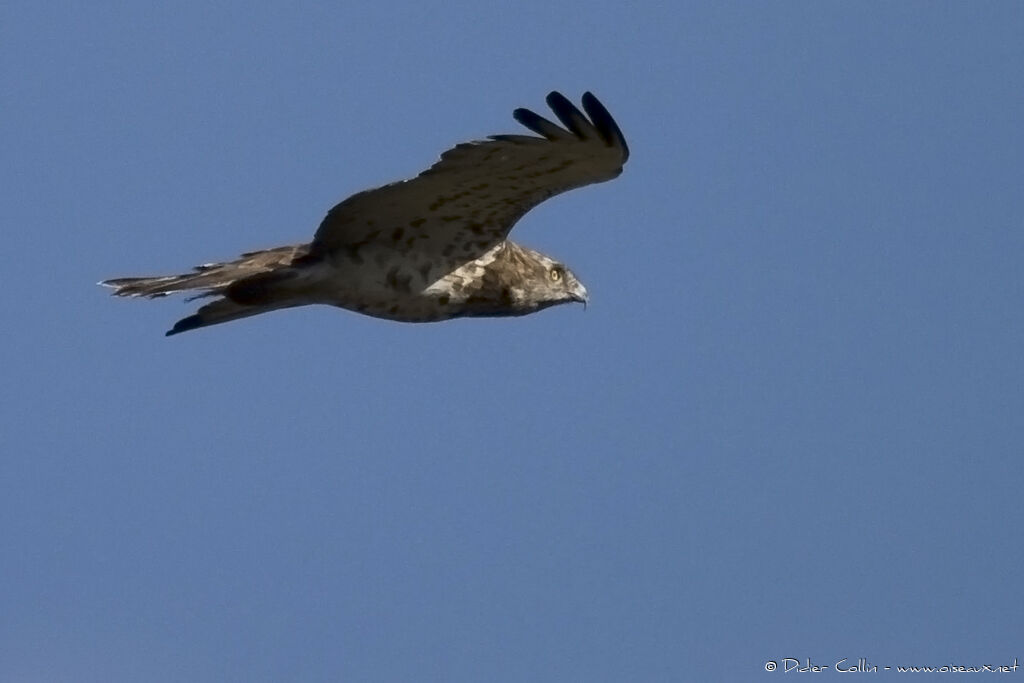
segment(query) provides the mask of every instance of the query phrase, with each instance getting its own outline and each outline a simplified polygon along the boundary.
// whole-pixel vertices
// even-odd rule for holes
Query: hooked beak
[[[576,302],[582,303],[585,311],[589,300],[587,289],[582,284],[577,282],[576,285],[571,293],[571,299]]]

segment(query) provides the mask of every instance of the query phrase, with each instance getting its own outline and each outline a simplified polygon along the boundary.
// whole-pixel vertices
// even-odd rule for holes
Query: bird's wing
[[[569,190],[618,177],[629,155],[628,147],[616,122],[595,96],[588,92],[583,95],[582,105],[586,115],[559,93],[551,92],[546,100],[564,128],[526,109],[515,109],[514,119],[542,137],[523,135],[495,135],[486,140],[460,144],[443,153],[439,161],[415,178],[355,194],[331,209],[319,228],[311,245],[314,255],[339,250],[352,250],[371,243],[390,246],[401,252],[411,251],[473,258],[504,239],[520,217],[543,200]]]

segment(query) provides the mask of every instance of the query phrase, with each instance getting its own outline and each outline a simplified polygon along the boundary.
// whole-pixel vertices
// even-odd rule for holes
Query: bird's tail
[[[300,279],[300,261],[309,254],[308,244],[247,253],[235,261],[200,265],[191,273],[167,276],[116,278],[99,283],[114,289],[113,295],[117,296],[154,298],[185,291],[198,291],[191,299],[219,295],[223,297],[203,306],[194,314],[179,321],[167,332],[168,336],[186,331],[242,318],[281,308],[289,307],[312,302],[296,298],[296,293],[286,283]]]
[[[113,295],[118,296],[155,298],[186,291],[201,291],[195,298],[217,294],[233,284],[251,276],[274,271],[291,266],[309,253],[309,245],[296,245],[246,253],[238,259],[229,262],[204,264],[194,268],[193,272],[180,275],[118,278],[102,281],[100,285],[113,288]]]

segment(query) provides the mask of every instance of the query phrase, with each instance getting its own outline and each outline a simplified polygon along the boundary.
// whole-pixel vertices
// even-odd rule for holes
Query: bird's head
[[[528,313],[559,304],[576,302],[583,303],[585,308],[588,301],[588,291],[571,270],[563,264],[541,253],[516,245],[509,246],[515,246],[517,253],[512,254],[508,265],[511,277],[509,279],[511,304],[522,314]]]

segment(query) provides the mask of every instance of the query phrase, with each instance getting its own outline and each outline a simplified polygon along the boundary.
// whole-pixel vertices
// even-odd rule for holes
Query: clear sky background
[[[0,10],[3,387],[0,391],[0,681],[734,681],[781,678],[784,656],[827,666],[864,657],[877,666],[1024,664],[1022,449],[1024,442],[1024,5],[1016,2],[624,3],[620,2],[150,3],[5,2]],[[520,130],[510,114],[518,106],[541,111],[551,90],[597,93],[622,126],[633,154],[620,179],[558,197],[527,215],[512,236],[567,262],[591,290],[591,308],[562,306],[525,318],[404,325],[321,307],[280,312],[166,339],[162,333],[194,305],[113,299],[93,283],[109,276],[170,273],[246,250],[308,240],[327,208],[353,192],[418,173],[454,142]]]

